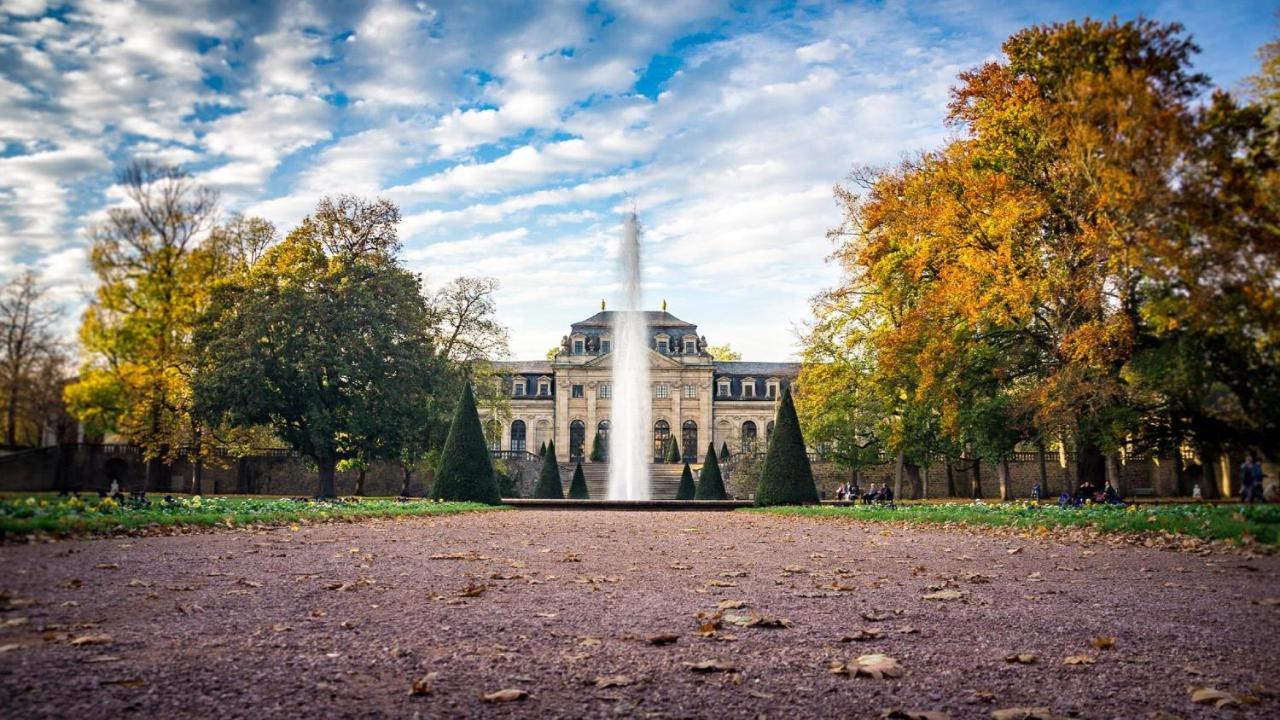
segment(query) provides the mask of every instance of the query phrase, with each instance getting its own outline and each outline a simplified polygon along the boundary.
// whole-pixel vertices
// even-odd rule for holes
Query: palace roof
[[[523,361],[497,361],[492,363],[495,369],[505,373],[531,375],[535,374],[542,375],[552,375],[553,371],[550,362],[545,360],[527,360]]]
[[[651,328],[662,328],[667,329],[674,328],[696,330],[696,325],[684,321],[665,311],[644,311],[647,325]],[[619,311],[609,311],[605,310],[597,313],[589,318],[572,324],[573,329],[586,328],[607,328],[612,326],[615,317]]]
[[[776,376],[794,378],[800,373],[801,363],[789,362],[760,362],[738,361],[714,361],[715,372],[722,375],[751,376],[761,378]]]

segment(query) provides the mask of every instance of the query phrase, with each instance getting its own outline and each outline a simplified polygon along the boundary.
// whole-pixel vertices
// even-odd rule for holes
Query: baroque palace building
[[[708,354],[706,338],[698,334],[697,327],[665,311],[647,311],[654,456],[660,459],[674,434],[686,462],[698,462],[708,443],[727,444],[731,451],[762,449],[772,431],[778,401],[799,373],[800,363],[717,361]],[[511,420],[490,438],[491,449],[505,453],[537,452],[544,442],[554,441],[560,461],[587,460],[597,432],[607,443],[611,423],[613,324],[615,312],[604,310],[571,326],[570,333],[562,338],[558,352],[552,360],[500,362],[495,364],[511,398]]]

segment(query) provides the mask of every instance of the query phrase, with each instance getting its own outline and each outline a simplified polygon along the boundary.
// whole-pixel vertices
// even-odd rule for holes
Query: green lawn
[[[1211,540],[1250,542],[1274,546],[1280,543],[1280,505],[1215,505],[1203,504],[1107,506],[1093,505],[1076,508],[1061,508],[1056,505],[1036,505],[1028,503],[956,503],[952,504],[913,504],[890,508],[875,506],[832,507],[828,506],[790,506],[748,509],[744,511],[799,516],[845,518],[869,521],[933,524],[960,524],[1025,528],[1032,531],[1075,526],[1091,527],[1108,533],[1131,533],[1164,532]]]
[[[45,533],[56,535],[78,535],[108,533],[150,527],[199,526],[236,526],[255,523],[274,524],[405,516],[443,515],[505,508],[472,503],[448,503],[417,499],[401,501],[395,498],[349,498],[329,501],[299,500],[285,498],[177,496],[168,504],[159,496],[150,496],[150,505],[135,508],[128,500],[121,506],[111,500],[68,498],[40,494],[0,497],[0,538]]]

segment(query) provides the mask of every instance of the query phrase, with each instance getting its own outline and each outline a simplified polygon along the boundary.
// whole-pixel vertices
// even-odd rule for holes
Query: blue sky
[[[286,232],[327,193],[391,197],[403,210],[404,260],[433,288],[462,273],[500,279],[500,319],[511,328],[515,357],[540,357],[568,328],[618,294],[614,258],[622,211],[635,204],[644,228],[645,300],[697,324],[712,343],[729,343],[753,360],[784,360],[795,353],[794,329],[808,317],[808,299],[835,279],[824,231],[839,221],[831,189],[855,165],[885,163],[943,141],[946,95],[958,72],[999,55],[1000,41],[1024,25],[1089,16],[1181,21],[1203,50],[1195,62],[1218,85],[1233,89],[1257,66],[1255,50],[1276,33],[1275,4],[1238,2],[960,2],[779,3],[628,0],[588,2],[141,2],[2,0],[0,18],[0,278],[27,266],[39,269],[64,307],[69,334],[94,284],[86,264],[86,227],[122,198],[112,182],[120,165],[140,156],[180,164],[221,193],[224,211],[262,215]]]

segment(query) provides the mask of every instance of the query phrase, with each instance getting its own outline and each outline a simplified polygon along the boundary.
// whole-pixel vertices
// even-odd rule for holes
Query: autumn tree
[[[326,200],[279,244],[273,246],[243,276],[232,276],[218,286],[196,333],[197,363],[194,388],[199,417],[206,423],[271,427],[277,436],[318,465],[318,496],[333,496],[335,469],[340,460],[394,458],[422,430],[433,394],[434,349],[428,308],[418,278],[397,264],[399,211],[390,201]]]
[[[121,173],[118,184],[128,203],[108,211],[106,219],[91,228],[90,264],[100,284],[84,314],[79,333],[84,360],[78,381],[64,391],[71,412],[95,431],[115,431],[142,447],[147,461],[144,485],[155,488],[164,474],[160,468],[173,459],[175,449],[185,444],[192,417],[189,387],[193,357],[191,339],[204,289],[211,287],[224,271],[206,243],[217,219],[217,194],[195,183],[188,174],[178,168],[144,161],[132,164]]]
[[[734,350],[728,343],[720,345],[711,345],[707,346],[706,351],[714,360],[721,361],[742,361],[742,354]]]
[[[0,380],[3,384],[5,403],[5,444],[12,448],[23,442],[38,444],[40,431],[46,419],[40,408],[42,398],[39,391],[43,381],[61,381],[62,352],[54,331],[59,315],[57,308],[50,302],[35,272],[28,270],[14,277],[0,289]],[[20,433],[20,427],[25,422],[32,430],[28,433]]]

